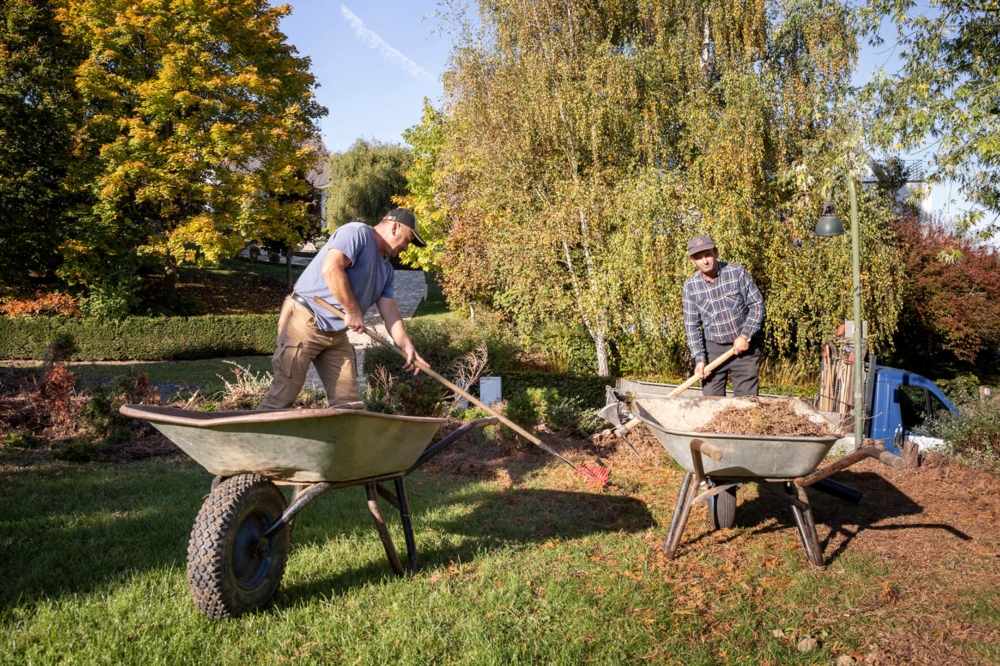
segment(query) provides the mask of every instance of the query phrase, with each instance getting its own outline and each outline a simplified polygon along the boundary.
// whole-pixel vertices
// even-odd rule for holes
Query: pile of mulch
[[[815,423],[805,416],[797,413],[790,401],[772,401],[752,399],[755,404],[749,407],[728,406],[714,415],[708,422],[694,431],[728,434],[763,436],[823,437],[836,435],[825,425]]]

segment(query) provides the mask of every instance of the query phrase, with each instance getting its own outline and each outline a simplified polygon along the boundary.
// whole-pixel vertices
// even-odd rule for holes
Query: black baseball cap
[[[395,222],[410,228],[414,233],[414,239],[413,244],[419,247],[426,247],[426,243],[419,235],[417,231],[417,223],[413,212],[404,208],[397,208],[392,210],[386,215],[385,219],[391,221]]]

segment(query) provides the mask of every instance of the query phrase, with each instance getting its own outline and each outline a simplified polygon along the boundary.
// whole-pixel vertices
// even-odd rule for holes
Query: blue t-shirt
[[[306,268],[295,284],[295,291],[311,303],[313,296],[318,296],[342,310],[342,306],[332,294],[322,276],[322,266],[330,248],[337,249],[348,257],[352,263],[346,270],[349,286],[363,314],[381,298],[394,298],[394,272],[389,260],[383,257],[378,249],[374,230],[365,223],[355,222],[340,226]],[[337,332],[346,330],[346,326],[342,320],[318,305],[312,305],[317,325],[323,331]]]

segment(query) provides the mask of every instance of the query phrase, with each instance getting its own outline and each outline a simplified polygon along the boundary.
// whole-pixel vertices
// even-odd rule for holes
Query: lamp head
[[[822,213],[816,225],[814,234],[817,236],[834,236],[841,235],[845,233],[844,227],[836,211],[836,207],[833,201],[828,200],[823,207]]]

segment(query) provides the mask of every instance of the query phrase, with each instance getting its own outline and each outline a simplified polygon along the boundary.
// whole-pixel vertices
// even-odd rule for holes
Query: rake
[[[457,394],[465,398],[499,420],[514,431],[545,451],[567,464],[579,473],[587,477],[590,482],[601,489],[607,484],[610,474],[609,470],[602,466],[594,466],[578,465],[567,459],[537,437],[519,426],[473,396],[466,391],[433,370],[425,363],[415,360],[414,364],[430,376]],[[389,342],[366,325],[363,331],[372,339],[405,359],[407,354],[396,345]],[[338,308],[317,296],[313,296],[313,301],[320,305],[339,318],[344,319],[346,315]]]

